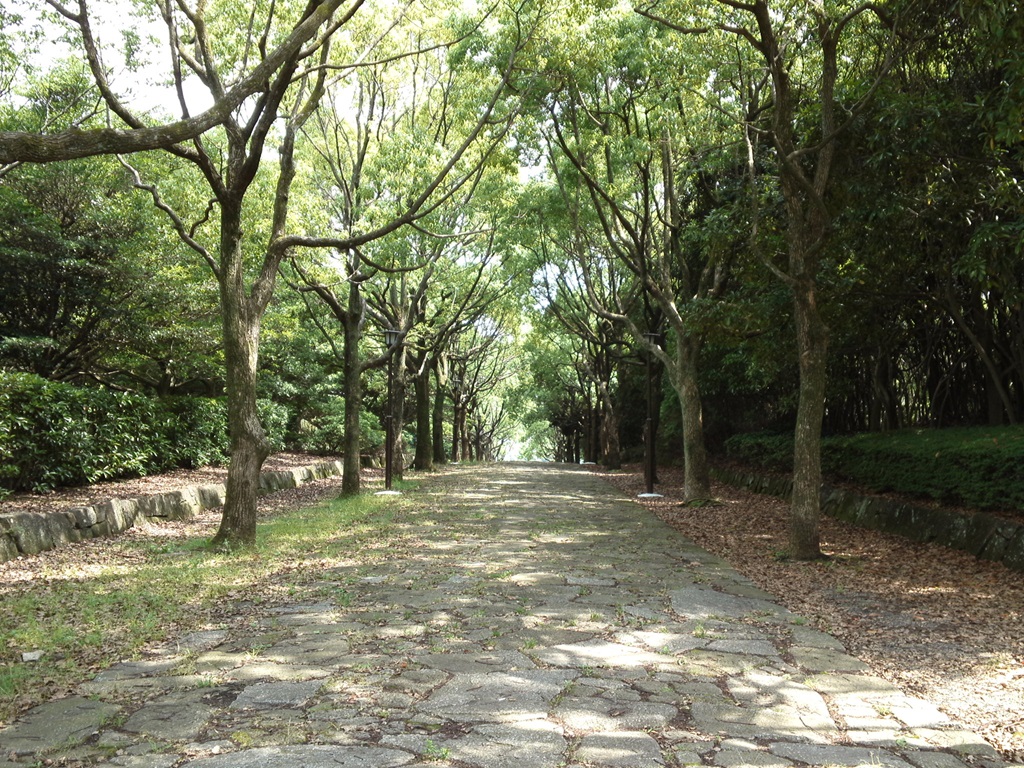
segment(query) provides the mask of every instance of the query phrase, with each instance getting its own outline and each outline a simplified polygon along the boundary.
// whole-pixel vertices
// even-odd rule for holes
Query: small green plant
[[[449,748],[440,746],[430,738],[426,739],[422,757],[428,761],[444,761],[450,758],[451,752]]]
[[[564,686],[555,696],[551,701],[550,706],[552,710],[561,705],[565,698],[572,694],[576,684],[574,680],[569,680]]]
[[[255,643],[246,650],[246,655],[251,658],[257,658],[263,654],[269,647],[269,645],[259,643]]]
[[[236,731],[230,735],[230,739],[241,748],[249,748],[253,746],[256,740],[253,734],[244,730]]]

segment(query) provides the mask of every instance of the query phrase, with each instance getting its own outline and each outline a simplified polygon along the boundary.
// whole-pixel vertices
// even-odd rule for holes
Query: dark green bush
[[[1024,509],[1024,427],[1004,427],[1000,428],[962,428],[935,430],[904,430],[895,432],[830,438],[824,442],[823,466],[828,475],[866,485],[876,491],[895,491],[983,509]]]
[[[23,490],[44,491],[59,487],[141,475],[178,467],[192,468],[226,462],[228,449],[226,404],[220,399],[178,396],[159,399],[98,388],[86,388],[50,381],[31,374],[0,372],[0,489],[0,493]],[[285,436],[291,413],[285,405],[262,399],[258,406],[273,452],[285,449]]]
[[[345,408],[343,400],[339,397],[325,401],[318,413],[309,415],[301,422],[294,438],[296,447],[305,452],[322,455],[336,455],[344,452],[345,423]],[[385,433],[377,415],[364,408],[360,412],[360,445],[367,449],[382,446],[385,440]],[[413,437],[407,437],[407,444],[414,445]]]
[[[725,441],[726,455],[742,462],[773,471],[791,471],[793,458],[793,434],[760,433],[736,434]]]
[[[979,509],[1024,509],[1024,426],[992,428],[917,429],[824,438],[822,446],[822,467],[826,476],[855,483],[877,492],[891,491],[962,504]],[[726,454],[741,461],[772,470],[790,471],[792,467],[792,436],[754,434],[735,436],[726,442]]]
[[[227,459],[227,412],[225,402],[221,399],[181,396],[164,398],[160,401],[163,413],[161,435],[167,444],[159,451],[164,460],[155,469],[161,470],[174,467],[194,468],[225,463]]]
[[[79,388],[49,381],[29,374],[0,374],[0,485],[10,490],[48,490],[58,486],[94,482],[117,477],[143,474],[151,466],[156,428],[156,408],[153,402],[144,397],[98,389]]]
[[[286,449],[286,436],[292,415],[291,411],[286,405],[267,399],[260,399],[257,403],[260,419],[264,427],[272,453],[280,452]]]
[[[340,453],[344,447],[345,421],[345,409],[343,400],[339,398],[333,398],[325,403],[319,414],[304,420],[300,425],[297,437],[298,443],[303,450],[313,453],[322,454]]]

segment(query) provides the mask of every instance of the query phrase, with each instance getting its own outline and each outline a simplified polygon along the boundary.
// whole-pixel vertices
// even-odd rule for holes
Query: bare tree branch
[[[346,0],[323,0],[301,23],[296,26],[284,41],[231,88],[227,89],[211,108],[197,116],[162,125],[147,125],[121,106],[128,129],[107,128],[84,130],[73,128],[54,134],[45,135],[23,132],[0,132],[0,166],[19,161],[45,163],[98,155],[123,154],[168,147],[196,138],[217,125],[222,124],[243,101],[263,88],[270,77],[303,46]],[[77,24],[80,17],[52,0],[46,0],[60,13]],[[362,5],[362,0],[355,0],[354,6]],[[112,102],[119,104],[115,96]]]

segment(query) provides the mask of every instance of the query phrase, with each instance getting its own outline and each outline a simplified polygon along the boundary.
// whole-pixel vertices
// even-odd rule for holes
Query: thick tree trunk
[[[808,560],[821,558],[819,530],[821,477],[821,433],[825,400],[828,331],[817,307],[814,280],[804,279],[796,282],[793,287],[795,321],[799,364],[799,398],[794,440],[794,468],[790,520],[790,556],[799,559]]]
[[[684,501],[704,500],[711,498],[710,479],[703,428],[701,395],[697,377],[700,342],[677,331],[677,337],[673,384],[678,396],[682,413],[683,446],[684,452]]]
[[[473,459],[471,451],[472,449],[469,430],[469,408],[465,406],[461,410],[461,417],[459,427],[459,431],[461,446],[460,452],[463,460],[470,461]]]
[[[345,422],[342,490],[343,495],[357,495],[361,489],[360,471],[361,467],[361,431],[360,416],[362,392],[361,381],[362,367],[359,355],[359,344],[362,322],[362,298],[359,294],[359,287],[353,283],[349,286],[348,308],[347,317],[342,321],[343,331],[343,378],[345,410]]]
[[[608,381],[603,381],[598,384],[601,411],[600,422],[600,443],[602,464],[606,467],[612,469],[621,468],[621,455],[619,434],[620,418],[612,400],[610,388]]]
[[[256,539],[257,499],[261,467],[270,450],[257,410],[256,381],[261,313],[252,308],[244,284],[241,248],[241,207],[222,204],[222,229],[221,244],[222,260],[221,310],[227,392],[230,462],[226,484],[226,499],[219,529],[211,542],[216,546],[252,545]]]
[[[601,457],[601,418],[598,404],[589,401],[589,396],[585,414],[583,460],[586,462],[597,463]]]
[[[433,403],[433,460],[435,464],[444,464],[448,461],[444,448],[444,426],[445,396],[440,378],[435,366],[435,395]]]
[[[621,455],[619,435],[619,414],[613,410],[605,410],[601,422],[602,465],[610,469],[621,469]]]
[[[433,446],[431,436],[431,422],[432,414],[430,392],[430,378],[429,370],[425,370],[415,380],[416,404],[416,437],[415,469],[422,471],[429,471],[433,469]]]
[[[462,439],[462,433],[465,416],[465,410],[456,402],[453,413],[452,432],[451,459],[453,463],[459,462],[461,457]]]

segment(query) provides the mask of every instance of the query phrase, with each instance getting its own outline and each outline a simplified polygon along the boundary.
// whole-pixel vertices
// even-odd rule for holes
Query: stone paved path
[[[418,542],[411,555],[323,575],[337,598],[279,608],[246,631],[198,632],[139,661],[122,663],[83,685],[79,695],[40,706],[0,733],[0,765],[105,764],[141,768],[389,768],[394,765],[511,768],[688,766],[884,766],[888,768],[955,768],[1005,765],[986,743],[952,723],[929,703],[902,694],[845,652],[840,644],[778,605],[724,563],[695,546],[595,477],[572,466],[522,464],[460,468],[424,483],[422,511],[405,517],[400,534]]]

